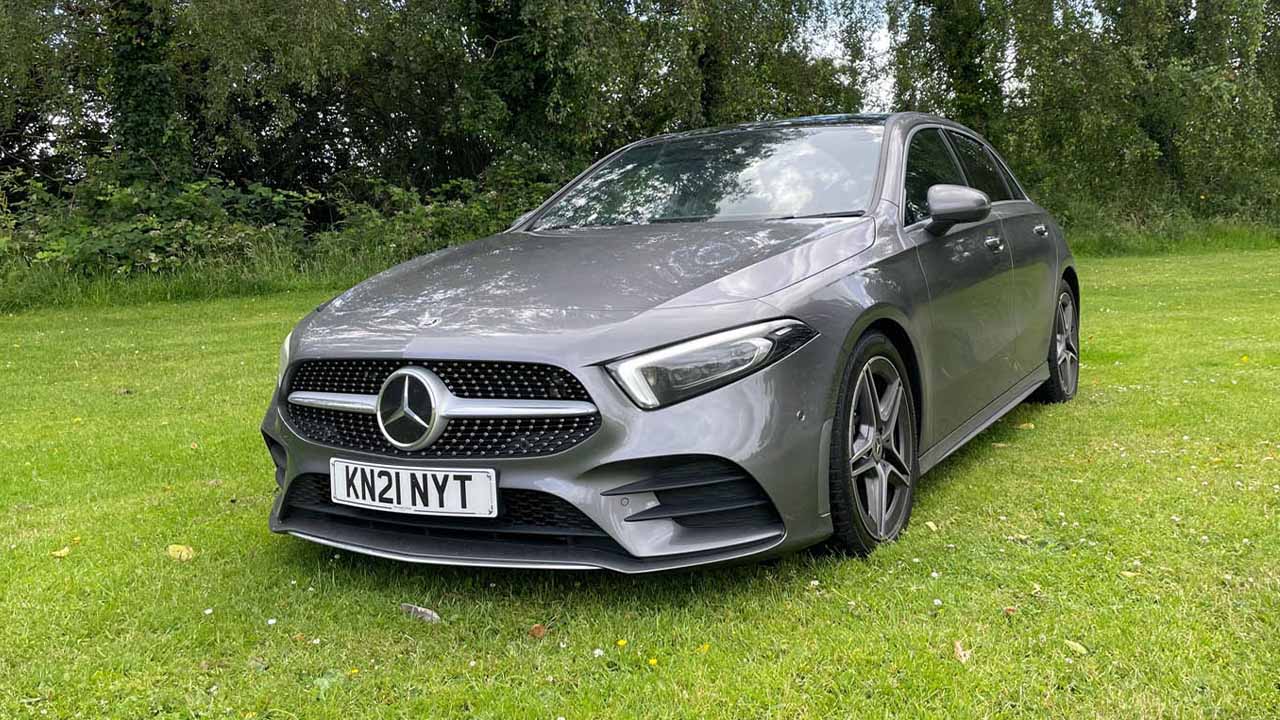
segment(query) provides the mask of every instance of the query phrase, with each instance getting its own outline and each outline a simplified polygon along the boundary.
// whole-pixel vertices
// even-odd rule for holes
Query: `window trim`
[[[965,178],[968,187],[968,178],[946,131],[955,132],[976,141],[989,152],[1013,183],[1021,197],[992,202],[992,207],[1005,203],[1024,202],[1034,203],[1001,155],[988,143],[968,128],[935,122],[925,122],[914,126],[909,130],[905,139],[901,167],[901,179],[897,184],[896,203],[898,207],[898,217],[902,232],[914,231],[930,218],[926,217],[908,225],[906,221],[905,185],[906,179],[906,164],[909,156],[911,142],[919,131],[932,128],[943,130],[942,134],[954,161]]]
[[[932,216],[925,216],[909,224],[906,221],[907,209],[905,184],[907,179],[907,166],[909,161],[912,141],[921,130],[935,129],[940,131],[940,136],[946,149],[961,177],[967,181],[963,166],[945,133],[946,126],[935,123],[924,123],[911,128],[904,142],[904,150],[901,167],[901,180],[898,184],[898,196],[899,220],[904,231],[915,229],[930,220]]]
[[[1014,184],[1008,188],[1011,192],[1016,190],[1016,194],[1022,196],[995,202],[1018,202],[1031,201],[1025,190],[1005,161],[990,143],[970,131],[953,128],[947,128],[952,132],[970,139],[976,142],[988,152],[996,163],[1004,176]]]
[[[1006,173],[1001,168],[987,144],[972,135],[949,129],[946,133],[950,142],[952,140],[950,133],[973,142],[981,151],[985,153],[992,162],[1000,183],[1005,186],[1005,192],[1011,197],[1000,200],[992,200],[992,205],[998,202],[1006,202],[1014,200],[1012,189],[1005,180]],[[977,189],[963,160],[960,159],[961,170],[965,177],[967,186],[973,189]],[[953,150],[959,160],[958,148],[953,144]]]
[[[1008,165],[1000,155],[995,150],[993,146],[984,143],[984,145],[1003,171],[1006,178],[1012,182],[1011,190],[1015,190],[1020,197],[1013,198],[1014,201],[1027,202],[1031,201],[1029,196]]]

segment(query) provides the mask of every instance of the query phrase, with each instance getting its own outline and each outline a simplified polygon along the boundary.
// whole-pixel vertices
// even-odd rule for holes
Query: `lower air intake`
[[[300,475],[291,483],[284,504],[283,515],[307,517],[345,525],[364,527],[406,536],[486,540],[501,539],[532,545],[570,545],[624,553],[621,547],[593,521],[569,502],[557,496],[537,491],[499,487],[497,518],[467,518],[401,514],[334,503],[330,495],[329,476],[325,474]]]
[[[659,468],[650,477],[601,493],[607,496],[651,493],[658,499],[659,505],[627,516],[628,522],[668,519],[688,528],[763,527],[781,524],[781,519],[772,502],[760,486],[745,470],[726,460],[706,457],[694,457]]]

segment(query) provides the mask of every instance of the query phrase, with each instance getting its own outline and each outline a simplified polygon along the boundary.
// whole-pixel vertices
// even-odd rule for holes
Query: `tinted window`
[[[988,152],[995,158],[997,166],[1012,198],[1016,200],[1023,200],[1027,199],[1025,193],[1023,193],[1016,182],[1011,175],[1005,163],[989,148],[987,148]]]
[[[982,191],[987,194],[992,202],[1013,199],[1001,173],[994,159],[980,143],[966,136],[955,133],[950,133],[955,148],[969,180],[969,186]]]
[[[767,128],[724,132],[649,142],[627,150],[593,171],[544,212],[535,227],[548,228],[675,222],[690,222],[772,218],[866,210],[876,177],[883,126],[840,126],[799,128]]]
[[[930,187],[937,184],[965,184],[961,173],[945,143],[940,131],[933,129],[925,129],[918,132],[912,137],[907,156],[904,200],[905,204],[905,223],[909,225],[929,216],[927,193]]]

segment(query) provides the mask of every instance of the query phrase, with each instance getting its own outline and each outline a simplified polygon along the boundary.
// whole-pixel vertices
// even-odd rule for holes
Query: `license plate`
[[[454,516],[495,517],[497,513],[496,496],[496,472],[491,469],[457,468],[424,468],[381,465],[331,458],[331,498],[334,503],[401,513]]]

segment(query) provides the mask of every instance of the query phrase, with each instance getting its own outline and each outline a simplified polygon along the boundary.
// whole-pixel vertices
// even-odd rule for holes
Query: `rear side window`
[[[1006,182],[1002,171],[993,157],[980,143],[969,137],[956,133],[949,133],[969,181],[969,186],[987,194],[992,202],[1014,199]]]
[[[1004,181],[1009,190],[1012,199],[1017,200],[1027,200],[1025,193],[1020,188],[1017,183],[1013,178],[1006,164],[1001,158],[997,157],[992,148],[987,148],[988,152],[996,161],[997,166]]]
[[[964,185],[964,179],[939,130],[928,128],[919,131],[912,137],[907,154],[904,194],[904,223],[909,225],[930,216],[927,194],[930,187],[937,184],[949,184]]]

